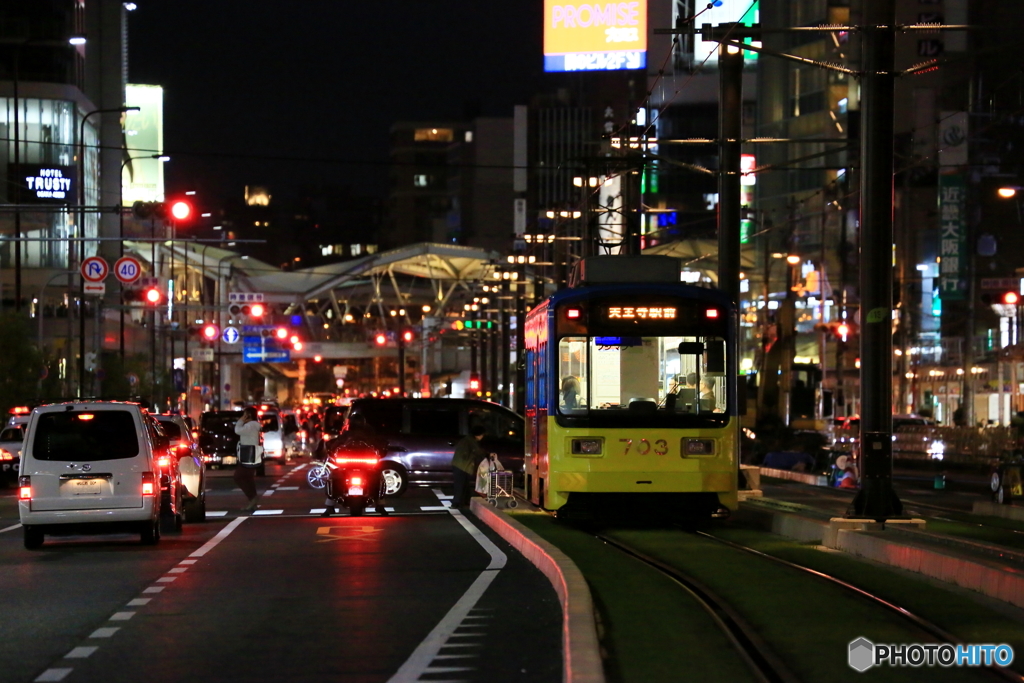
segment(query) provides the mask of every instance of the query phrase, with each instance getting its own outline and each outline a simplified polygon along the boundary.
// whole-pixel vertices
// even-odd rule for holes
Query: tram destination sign
[[[673,306],[636,306],[622,305],[620,306],[608,306],[602,308],[605,320],[675,320],[677,316],[677,308]]]

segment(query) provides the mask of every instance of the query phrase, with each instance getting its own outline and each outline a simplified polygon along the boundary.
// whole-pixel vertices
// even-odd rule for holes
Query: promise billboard
[[[601,3],[570,3],[563,0],[544,0],[544,70],[549,72],[639,69],[646,67],[647,21],[647,0]]]

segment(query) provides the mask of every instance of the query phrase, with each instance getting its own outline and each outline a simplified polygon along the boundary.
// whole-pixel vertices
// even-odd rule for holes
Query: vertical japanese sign
[[[939,277],[938,282],[939,296],[946,301],[964,301],[967,264],[966,213],[966,181],[963,173],[939,175],[939,203],[938,207],[940,223],[939,238]]]

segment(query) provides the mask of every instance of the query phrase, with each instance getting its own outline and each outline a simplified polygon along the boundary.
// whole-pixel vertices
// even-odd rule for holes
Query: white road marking
[[[51,668],[46,670],[35,679],[36,682],[44,682],[61,681],[73,670],[71,668]]]
[[[20,523],[1,529],[0,528],[0,533],[3,533],[15,530],[16,529],[21,528],[22,525]]]
[[[444,511],[450,509],[445,506],[422,506],[419,508],[423,511]]]
[[[256,515],[277,515],[285,513],[283,509],[269,510],[264,510],[258,509],[251,514]]]
[[[247,517],[238,517],[231,522],[211,539],[205,543],[202,547],[190,554],[190,557],[202,557],[210,551],[247,519]]]
[[[186,560],[182,560],[179,564],[184,565],[190,565],[194,564],[198,561],[197,560],[191,559],[184,559]]]
[[[181,573],[186,572],[188,568],[186,567],[176,567],[171,569],[170,569],[168,573]]]
[[[228,515],[228,511],[207,511],[206,514],[209,517],[222,517]]]
[[[163,586],[154,586],[145,588],[142,593],[146,594],[159,593],[163,591],[165,587]]]
[[[176,580],[177,577],[162,577],[158,579],[157,578],[157,583],[170,583]]]
[[[446,673],[475,670],[471,667],[429,667],[424,670],[424,673]]]
[[[125,606],[131,607],[144,606],[148,604],[151,600],[151,598],[135,598],[128,602]]]
[[[97,650],[98,646],[80,646],[72,649],[69,653],[65,655],[65,659],[82,659],[87,658]]]
[[[492,556],[488,566],[477,578],[466,592],[418,647],[394,675],[389,679],[389,683],[412,683],[419,680],[422,674],[441,672],[444,668],[430,668],[431,664],[443,647],[450,647],[448,641],[453,637],[476,637],[476,634],[454,634],[464,619],[473,608],[507,562],[507,556],[485,535],[456,509],[450,509],[449,514]]]
[[[299,490],[299,486],[282,486],[277,489],[280,491],[295,491]]]
[[[275,493],[275,490],[273,489],[265,491],[262,495],[265,496],[267,496],[271,495]]]
[[[126,621],[131,619],[135,614],[135,612],[115,612],[110,618],[111,621]]]
[[[314,508],[310,510],[310,514],[321,514],[325,512],[327,508],[321,507],[323,508]]]
[[[454,497],[451,495],[444,494],[441,490],[436,488],[432,488],[431,490],[439,500],[450,500]]]
[[[104,627],[96,629],[92,634],[90,634],[89,638],[109,638],[113,636],[116,632],[120,630],[120,627]]]

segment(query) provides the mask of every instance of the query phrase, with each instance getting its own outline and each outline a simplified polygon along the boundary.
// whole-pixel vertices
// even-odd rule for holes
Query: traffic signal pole
[[[895,0],[865,0],[863,22],[863,75],[861,81],[862,122],[860,191],[861,197],[861,266],[860,270],[861,316],[861,438],[862,488],[854,502],[854,513],[880,521],[902,513],[902,507],[892,488],[892,286],[893,210],[894,188],[893,184]]]
[[[742,78],[744,63],[743,51],[722,44],[719,50],[720,96],[719,109],[719,169],[718,180],[719,192],[718,215],[718,288],[727,294],[732,302],[738,303],[740,291],[741,184],[742,93]]]

